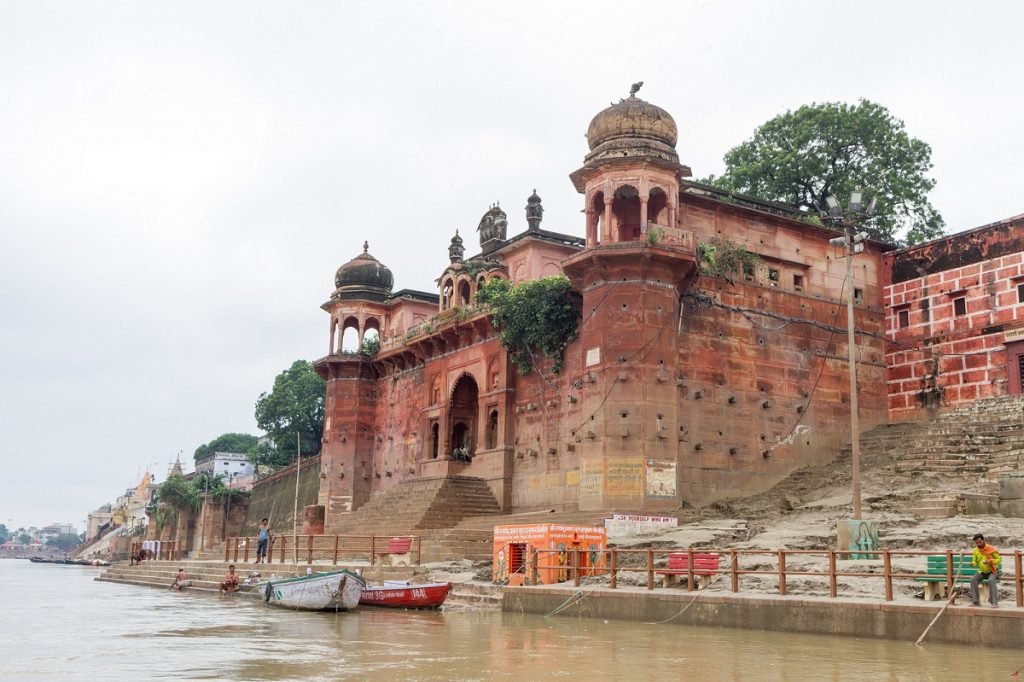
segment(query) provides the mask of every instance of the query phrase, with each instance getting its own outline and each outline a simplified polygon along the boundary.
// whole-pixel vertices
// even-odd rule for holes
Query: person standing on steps
[[[982,581],[987,581],[989,589],[989,602],[993,608],[998,608],[998,588],[997,579],[1001,571],[1001,558],[996,548],[986,542],[983,534],[979,533],[973,536],[975,546],[972,556],[972,565],[977,569],[977,573],[972,577],[970,590],[971,602],[972,606],[980,606],[979,586]]]
[[[257,554],[255,563],[258,564],[262,562],[266,564],[266,559],[269,542],[272,534],[269,526],[269,522],[268,518],[263,518],[258,529],[258,537]]]

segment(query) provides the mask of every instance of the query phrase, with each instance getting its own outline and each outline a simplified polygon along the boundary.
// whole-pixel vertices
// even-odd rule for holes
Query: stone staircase
[[[949,518],[959,514],[992,513],[998,508],[998,476],[1002,473],[1024,470],[1024,396],[982,400],[942,413],[927,421],[880,425],[861,435],[862,460],[884,468],[899,476],[937,474],[948,480],[961,480],[964,485],[961,493],[928,494],[903,503],[905,511],[922,518]],[[847,445],[840,458],[848,461],[851,449]]]
[[[330,521],[324,530],[328,534],[350,534],[396,535],[410,534],[423,529],[452,528],[465,517],[500,513],[499,505],[485,481],[475,477],[456,476],[443,478],[423,479],[405,482],[391,489],[374,493],[366,504],[355,511]]]
[[[114,564],[98,577],[97,581],[141,586],[168,590],[175,579],[178,568],[184,568],[192,582],[187,591],[219,594],[219,584],[227,570],[228,563],[213,561],[183,560],[179,561],[153,561],[130,567],[126,562]],[[500,609],[504,586],[474,580],[454,583],[443,610],[467,610]],[[432,581],[424,567],[375,567],[346,565],[349,570],[359,570],[371,585],[386,580],[410,580],[415,583]],[[334,570],[339,567],[318,563],[313,565],[285,563],[259,566],[239,565],[235,568],[243,581],[258,567],[261,580],[281,578],[305,574],[308,567],[320,572]],[[253,586],[245,586],[231,598],[262,599],[262,594]]]
[[[899,423],[879,426],[861,435],[862,454],[867,458],[889,456],[893,461],[893,472],[899,474],[925,472],[940,473],[974,482],[983,479],[992,483],[987,490],[995,493],[995,483],[999,473],[1021,470],[1024,466],[1024,396],[975,401],[971,405],[951,410],[927,421]],[[843,452],[844,457],[850,452],[848,445]]]

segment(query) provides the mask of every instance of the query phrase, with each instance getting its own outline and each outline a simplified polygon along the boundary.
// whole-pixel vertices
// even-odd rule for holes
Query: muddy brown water
[[[268,607],[259,602],[195,592],[174,593],[158,589],[96,582],[97,568],[37,565],[21,560],[0,560],[3,607],[0,611],[0,680],[461,680],[747,680],[770,681],[837,680],[1007,680],[1024,665],[1024,652],[936,645],[916,647],[911,643],[752,631],[524,615],[495,612],[410,612],[366,609],[348,614],[297,613]]]

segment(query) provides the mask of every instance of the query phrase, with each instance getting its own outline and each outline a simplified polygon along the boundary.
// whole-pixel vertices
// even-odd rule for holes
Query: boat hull
[[[370,586],[365,589],[360,598],[360,604],[366,606],[414,609],[438,608],[443,604],[451,588],[451,582],[414,585],[410,584],[386,584],[382,586]]]
[[[264,587],[264,599],[269,605],[298,610],[321,611],[345,611],[357,608],[365,583],[360,576],[345,570],[327,573],[320,573],[277,581],[269,581]]]

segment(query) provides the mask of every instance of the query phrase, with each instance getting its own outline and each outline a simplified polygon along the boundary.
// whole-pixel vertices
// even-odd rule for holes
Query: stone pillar
[[[641,197],[640,202],[641,206],[640,215],[640,224],[642,231],[646,230],[647,225],[648,221],[648,199],[644,197]]]
[[[592,247],[597,244],[597,215],[593,208],[586,208],[586,245]]]
[[[613,220],[612,215],[613,198],[605,198],[604,222],[602,229],[602,234],[601,243],[607,243],[613,241],[613,234],[614,228],[612,224]]]

